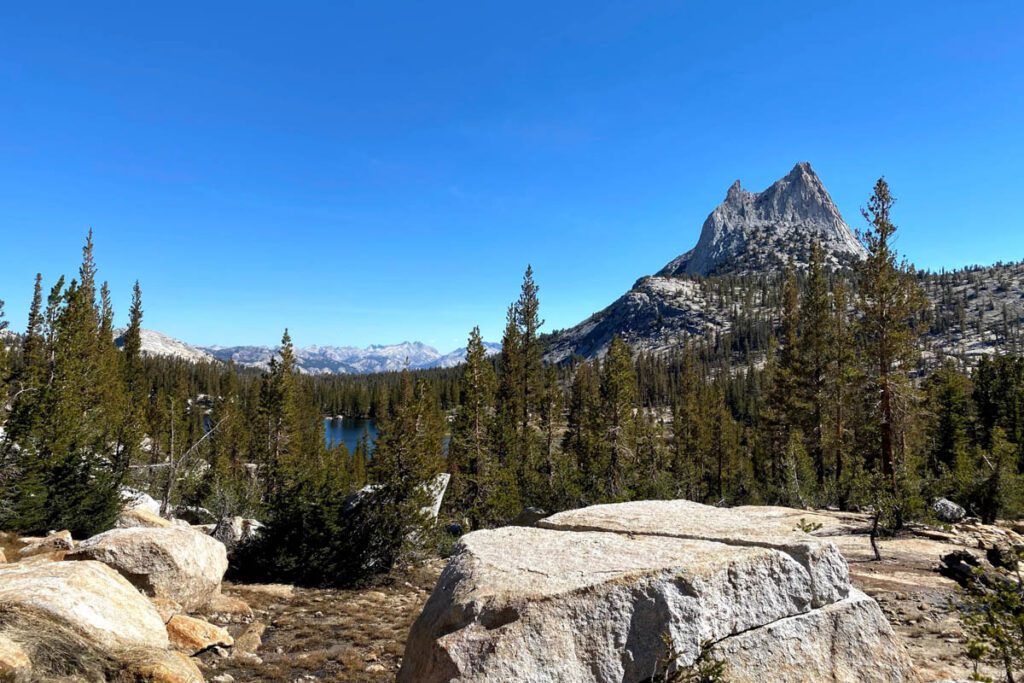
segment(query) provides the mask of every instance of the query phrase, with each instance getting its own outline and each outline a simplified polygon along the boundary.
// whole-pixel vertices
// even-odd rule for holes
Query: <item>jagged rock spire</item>
[[[738,179],[729,189],[725,199],[706,219],[698,243],[693,249],[670,262],[657,274],[662,275],[708,275],[734,273],[739,274],[777,269],[791,257],[800,266],[806,265],[811,245],[816,239],[822,247],[827,262],[834,266],[845,265],[863,257],[864,250],[840,214],[823,184],[808,162],[799,162],[789,173],[762,192],[754,193],[743,189]]]

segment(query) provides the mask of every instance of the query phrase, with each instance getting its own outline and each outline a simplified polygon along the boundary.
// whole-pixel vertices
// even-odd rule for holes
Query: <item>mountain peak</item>
[[[812,243],[816,240],[824,249],[826,262],[834,266],[845,265],[863,257],[863,248],[843,219],[821,180],[808,162],[798,162],[789,173],[761,192],[755,193],[743,190],[738,179],[728,190],[725,201],[710,214],[704,223],[698,243],[692,250],[673,260],[660,271],[658,275],[684,275],[744,274],[781,268],[790,257],[800,266],[806,266]]]

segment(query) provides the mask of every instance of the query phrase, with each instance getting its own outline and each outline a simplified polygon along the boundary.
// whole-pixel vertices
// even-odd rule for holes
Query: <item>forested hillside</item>
[[[1021,333],[1011,302],[1021,287],[1021,265],[925,275],[914,272],[892,249],[891,195],[881,180],[868,204],[865,257],[850,268],[830,269],[820,245],[812,244],[804,269],[788,265],[781,274],[649,277],[634,290],[685,304],[688,316],[662,314],[662,321],[702,320],[652,347],[639,323],[611,328],[607,348],[587,355],[552,355],[563,335],[544,336],[540,291],[529,268],[508,314],[500,355],[489,356],[477,329],[469,334],[466,363],[457,368],[363,376],[311,376],[298,373],[289,336],[263,372],[222,363],[141,356],[142,290],[137,286],[119,352],[106,285],[98,284],[90,236],[77,277],[47,285],[38,278],[27,327],[4,352],[1,522],[4,528],[34,533],[62,527],[87,536],[112,524],[123,485],[148,491],[169,510],[214,521],[237,514],[267,523],[259,539],[237,553],[237,570],[249,577],[310,583],[352,583],[446,544],[423,514],[436,473],[452,474],[442,516],[460,531],[509,523],[527,505],[553,511],[602,502],[676,497],[718,505],[753,503],[874,509],[884,530],[925,514],[932,498],[950,496],[984,519],[1021,511],[1020,474],[1024,469],[1024,362],[1016,353]],[[381,431],[372,458],[365,440],[354,453],[324,446],[323,415],[340,414],[374,416]]]

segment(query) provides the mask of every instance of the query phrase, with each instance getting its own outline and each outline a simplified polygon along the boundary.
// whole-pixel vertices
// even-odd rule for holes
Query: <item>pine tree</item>
[[[563,452],[574,461],[579,474],[580,504],[588,504],[597,502],[603,498],[603,474],[600,431],[601,413],[600,378],[593,362],[582,361],[575,364],[568,405],[567,427],[562,442]]]
[[[805,408],[802,423],[807,452],[814,464],[818,491],[823,492],[825,488],[826,475],[824,421],[825,423],[827,376],[834,347],[830,338],[830,307],[828,283],[822,261],[822,252],[819,242],[814,242],[812,246],[807,279],[799,314],[801,371],[801,402]]]
[[[394,412],[381,422],[370,471],[371,481],[376,485],[371,501],[376,550],[383,566],[388,567],[403,557],[416,555],[428,541],[432,523],[426,512],[429,508],[436,475],[443,470],[442,444],[444,434],[443,421],[435,399],[424,382],[414,383],[407,369],[402,374],[399,397]]]
[[[638,393],[635,371],[629,347],[617,336],[612,340],[602,365],[600,391],[601,399],[601,412],[604,430],[603,445],[606,454],[604,458],[604,497],[609,500],[620,500],[627,492],[635,468],[637,427],[636,416]]]
[[[856,365],[854,361],[854,342],[848,317],[848,302],[846,288],[841,281],[834,286],[829,344],[831,351],[826,385],[830,403],[831,429],[830,443],[833,456],[834,475],[833,482],[840,507],[845,509],[849,499],[849,475],[847,464],[849,443],[848,406],[852,387],[856,381]]]
[[[545,322],[539,317],[538,287],[534,281],[532,267],[528,265],[524,276],[519,299],[515,307],[522,358],[520,371],[519,386],[521,398],[521,430],[524,435],[529,432],[531,421],[539,412],[544,392],[543,345],[539,337],[539,331]]]
[[[125,364],[125,378],[129,393],[134,401],[141,401],[144,397],[144,369],[142,364],[141,349],[142,345],[141,336],[141,328],[143,316],[141,289],[138,281],[134,282],[132,301],[129,316],[129,323],[123,335],[123,343],[122,348]]]
[[[523,376],[523,347],[521,331],[518,325],[518,315],[516,303],[508,308],[498,364],[498,386],[495,410],[494,437],[495,449],[503,466],[518,467],[520,417],[525,411],[519,386],[519,378]]]
[[[672,468],[673,477],[677,483],[676,494],[690,500],[698,500],[700,495],[700,474],[698,470],[699,417],[700,411],[699,393],[701,381],[696,368],[696,361],[693,351],[688,347],[684,347],[679,387],[673,405],[672,455]]]
[[[906,489],[908,472],[901,473],[900,455],[906,456],[905,441],[908,419],[917,402],[917,396],[909,376],[918,356],[919,319],[928,305],[916,281],[912,267],[900,260],[891,243],[896,227],[891,221],[891,211],[894,201],[886,181],[880,178],[863,214],[870,226],[862,237],[868,256],[858,265],[858,307],[860,315],[857,325],[859,352],[869,388],[864,398],[873,417],[871,428],[878,437],[873,449],[876,468],[886,481],[897,507],[895,517],[898,526],[913,494]]]
[[[111,316],[108,299],[97,306],[92,236],[90,231],[85,244],[79,277],[64,290],[61,279],[51,292],[43,324],[46,336],[47,374],[45,382],[20,396],[14,408],[18,418],[11,422],[8,444],[16,444],[15,466],[20,480],[8,493],[4,525],[31,533],[66,527],[76,536],[87,536],[110,527],[120,507],[119,487],[127,466],[123,459],[123,445],[116,437],[120,419],[118,402],[109,400],[118,393],[118,375],[107,372],[112,359],[103,343]],[[30,328],[38,327],[37,306],[30,315]],[[105,344],[112,346],[112,339],[108,337]],[[39,340],[32,334],[32,345]]]
[[[769,399],[765,406],[762,418],[766,428],[764,437],[767,441],[766,448],[770,458],[770,468],[768,486],[778,495],[791,499],[790,470],[786,454],[791,450],[792,433],[799,428],[807,407],[802,401],[801,382],[803,368],[800,347],[799,324],[800,320],[799,297],[799,286],[794,265],[791,258],[783,275],[781,323],[778,352],[770,348],[767,359],[765,376],[769,384]]]
[[[360,489],[366,485],[370,459],[369,434],[368,429],[364,429],[354,451],[351,456],[352,460],[350,482],[350,489],[355,490]]]
[[[480,528],[509,518],[517,513],[514,491],[508,488],[509,478],[505,476],[505,468],[493,457],[491,424],[493,419],[495,382],[493,367],[487,358],[478,327],[474,327],[468,338],[466,360],[462,370],[460,400],[454,422],[448,455],[448,467],[453,477],[448,498],[458,510],[464,511],[472,528]]]
[[[263,465],[268,496],[271,500],[278,490],[301,478],[302,469],[323,456],[324,443],[322,432],[323,426],[298,379],[295,364],[294,349],[289,332],[285,329],[278,355],[271,359],[269,370],[263,378],[259,410],[259,418]]]
[[[28,389],[37,390],[46,380],[46,344],[44,336],[44,323],[42,307],[42,275],[37,273],[25,334],[22,341],[22,370],[18,378],[18,390]]]
[[[8,321],[4,319],[4,301],[0,298],[0,425],[2,423],[7,411],[8,393],[8,385],[9,381],[8,374],[9,370],[7,329],[8,331]]]

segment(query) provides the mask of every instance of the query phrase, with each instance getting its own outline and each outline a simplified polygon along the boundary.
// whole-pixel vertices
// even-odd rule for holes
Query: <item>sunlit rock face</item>
[[[769,683],[794,680],[865,681],[915,681],[906,653],[875,602],[850,587],[846,563],[833,544],[800,531],[770,509],[725,510],[683,501],[648,501],[594,507],[560,513],[539,522],[539,528],[511,527],[471,533],[463,538],[410,634],[399,680],[423,682],[545,681],[641,683],[665,668],[670,645],[679,665],[693,663],[705,642],[730,666],[730,680]],[[793,677],[803,667],[813,678]]]

